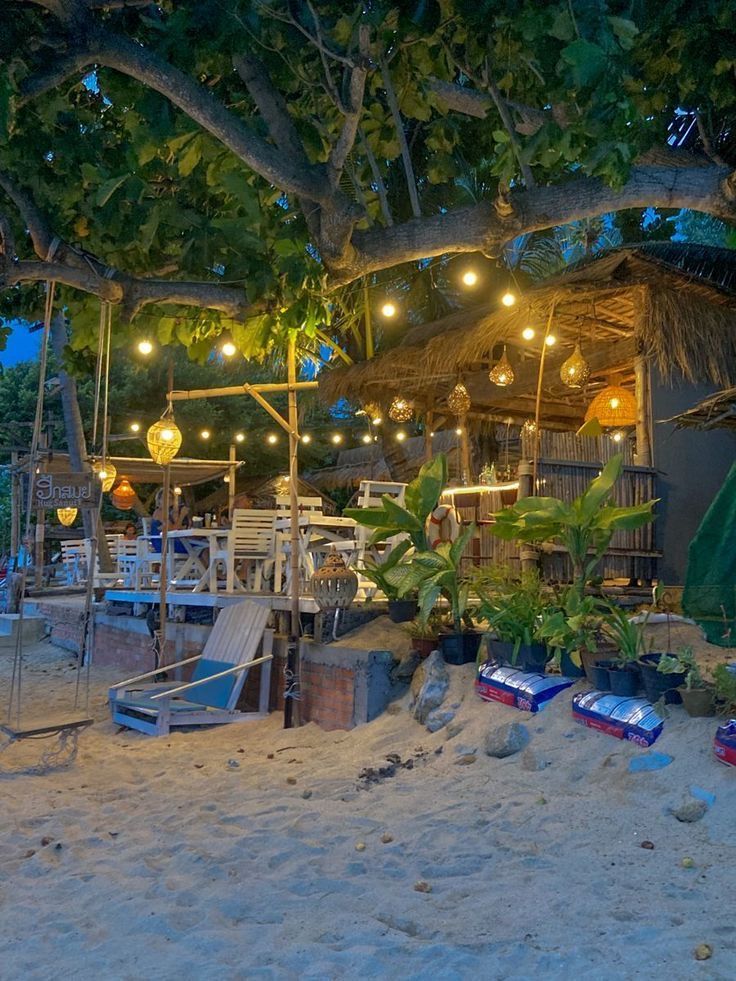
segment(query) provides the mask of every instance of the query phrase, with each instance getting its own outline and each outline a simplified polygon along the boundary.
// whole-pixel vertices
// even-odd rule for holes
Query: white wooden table
[[[196,528],[167,532],[168,568],[175,572],[175,576],[168,576],[170,582],[173,587],[184,585],[192,587],[194,592],[217,592],[217,561],[215,556],[218,551],[227,550],[229,543],[229,529],[221,528],[200,529]],[[187,554],[176,552],[176,541],[181,542]],[[174,565],[177,559],[181,562],[179,569]],[[208,556],[203,554],[208,551]]]
[[[304,512],[299,518],[299,556],[300,578],[307,582],[317,567],[317,556],[325,556],[333,544],[342,555],[347,565],[353,561],[358,548],[354,533],[357,523],[351,518]],[[289,581],[290,569],[287,561],[285,576],[284,567],[290,542],[291,526],[290,516],[276,517],[276,559],[274,575],[274,591],[279,594],[284,588],[289,589]]]

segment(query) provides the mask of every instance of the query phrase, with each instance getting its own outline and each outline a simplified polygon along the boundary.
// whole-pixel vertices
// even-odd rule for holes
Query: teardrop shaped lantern
[[[342,556],[340,556],[333,545],[322,567],[315,571],[311,578],[312,595],[320,610],[345,609],[351,604],[357,592],[358,584],[357,574],[347,567]]]
[[[117,486],[113,491],[111,497],[112,503],[117,509],[125,511],[132,508],[136,497],[136,493],[126,476],[123,476]]]
[[[148,429],[146,438],[148,450],[153,461],[162,466],[171,462],[177,454],[182,444],[182,435],[174,419],[173,413],[170,408]]]
[[[94,462],[93,466],[93,471],[100,481],[103,492],[109,492],[115,481],[117,475],[117,471],[115,467],[109,459],[105,459]]]
[[[582,355],[578,341],[572,354],[563,363],[560,370],[560,377],[562,382],[567,386],[574,389],[582,388],[587,382],[590,376],[590,365],[587,363]]]
[[[471,406],[471,400],[467,389],[462,381],[458,381],[454,388],[447,397],[447,405],[449,409],[454,415],[459,416],[466,414],[469,410]]]
[[[592,400],[586,412],[585,417],[586,422],[596,418],[603,428],[620,429],[636,425],[637,415],[636,397],[628,390],[620,386],[608,385]]]
[[[396,396],[392,401],[388,412],[389,418],[393,421],[399,423],[404,423],[409,421],[413,418],[414,409],[413,404],[408,400],[401,396]]]
[[[56,511],[57,518],[62,525],[68,527],[74,523],[78,513],[78,508],[58,508]]]
[[[506,387],[513,383],[515,377],[513,369],[506,352],[506,345],[504,345],[502,356],[489,373],[489,380],[494,384],[500,387]]]

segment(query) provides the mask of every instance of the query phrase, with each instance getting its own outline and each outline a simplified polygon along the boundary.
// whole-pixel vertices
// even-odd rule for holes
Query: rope
[[[75,761],[78,751],[78,739],[81,729],[64,729],[60,727],[56,732],[26,738],[31,739],[42,739],[55,737],[59,740],[56,746],[43,752],[40,761],[37,765],[11,770],[0,768],[0,775],[4,776],[25,775],[43,775],[51,770],[69,766]],[[9,735],[0,745],[0,754],[20,740]]]

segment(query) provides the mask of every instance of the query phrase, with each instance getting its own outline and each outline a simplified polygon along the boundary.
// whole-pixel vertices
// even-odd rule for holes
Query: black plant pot
[[[622,668],[615,667],[613,666],[609,668],[610,690],[614,694],[627,697],[633,697],[638,694],[640,687],[640,674],[635,665]]]
[[[489,657],[500,665],[508,665],[512,663],[514,644],[510,642],[506,642],[490,638],[486,640]]]
[[[408,600],[389,600],[388,605],[388,614],[392,622],[397,623],[407,622],[413,620],[416,614],[417,608],[416,600],[410,599]]]
[[[592,667],[593,683],[596,689],[603,691],[611,691],[611,676],[610,669],[613,663],[609,661],[599,661]]]
[[[578,665],[573,661],[571,656],[568,651],[564,650],[561,652],[560,669],[562,675],[569,678],[579,678],[584,676],[585,672],[583,667]]]
[[[653,704],[660,700],[664,696],[665,704],[678,704],[682,701],[681,696],[677,688],[685,683],[685,672],[666,674],[658,672],[657,665],[662,656],[661,652],[643,655],[639,662],[642,682],[647,700]]]
[[[518,652],[515,666],[521,670],[530,673],[544,673],[546,663],[549,658],[549,654],[547,648],[541,644],[533,644],[529,645],[521,645]]]
[[[476,662],[478,650],[483,634],[473,631],[467,631],[459,633],[444,634],[440,636],[440,649],[446,663],[457,665]]]

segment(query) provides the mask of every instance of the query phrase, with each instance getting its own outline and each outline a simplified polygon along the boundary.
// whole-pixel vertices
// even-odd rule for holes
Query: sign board
[[[68,507],[82,509],[97,509],[101,487],[99,479],[90,473],[36,473],[33,489],[33,507],[41,509],[51,509]]]

